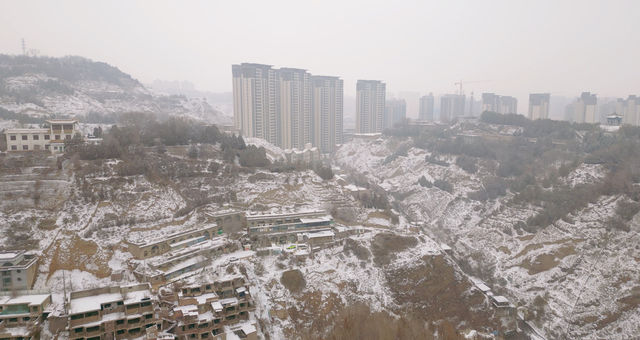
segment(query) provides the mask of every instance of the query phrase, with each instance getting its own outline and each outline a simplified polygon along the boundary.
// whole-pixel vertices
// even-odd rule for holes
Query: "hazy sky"
[[[146,83],[156,79],[192,81],[200,90],[231,91],[231,63],[252,62],[307,69],[313,74],[342,76],[347,96],[354,93],[356,79],[382,79],[390,92],[411,91],[442,93],[455,91],[454,82],[460,79],[485,82],[469,83],[464,92],[490,91],[519,97],[519,111],[525,112],[528,92],[546,92],[566,96],[576,96],[582,91],[591,91],[603,96],[623,96],[640,91],[640,1],[516,1],[351,1],[347,0],[239,1],[52,1],[2,0],[0,4],[0,53],[16,54],[21,52],[20,38],[25,38],[28,46],[50,56],[78,55],[110,63]]]

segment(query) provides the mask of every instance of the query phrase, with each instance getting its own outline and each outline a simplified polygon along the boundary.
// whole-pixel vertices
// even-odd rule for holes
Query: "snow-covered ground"
[[[546,305],[540,324],[549,337],[592,339],[623,339],[640,332],[640,313],[636,304],[640,278],[639,215],[631,223],[631,232],[609,230],[605,224],[608,218],[614,214],[616,197],[604,197],[571,216],[571,222],[560,221],[533,234],[517,228],[516,224],[535,214],[536,209],[511,203],[512,194],[485,202],[474,201],[467,198],[467,193],[479,189],[482,177],[490,173],[481,167],[477,173],[470,175],[455,165],[455,155],[439,155],[440,159],[448,162],[449,166],[436,165],[425,161],[428,151],[411,147],[406,155],[385,163],[386,157],[392,154],[399,142],[392,138],[382,137],[376,140],[357,138],[341,147],[336,154],[335,163],[346,173],[356,176],[363,176],[371,182],[380,185],[392,196],[401,197],[397,202],[405,216],[413,223],[420,225],[429,236],[452,246],[456,258],[484,276],[501,293],[520,305],[531,307],[536,296],[542,297]],[[582,164],[562,180],[569,185],[594,183],[603,178],[605,171],[598,165]],[[422,176],[432,182],[437,179],[449,181],[454,187],[452,194],[434,187],[427,188],[419,185],[417,180]]]

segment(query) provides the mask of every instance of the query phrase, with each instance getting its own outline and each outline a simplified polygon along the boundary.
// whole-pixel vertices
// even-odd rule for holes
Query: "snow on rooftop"
[[[215,301],[211,303],[212,308],[217,312],[221,312],[223,309],[223,307],[220,301]]]
[[[126,299],[124,302],[125,305],[131,304],[143,301],[149,300],[153,297],[152,296],[151,292],[148,290],[139,290],[135,291],[128,291],[126,294]]]
[[[323,237],[332,237],[336,235],[331,231],[327,230],[322,230],[324,231],[320,231],[311,233],[305,233],[305,237],[306,236],[311,239]]]
[[[326,222],[331,220],[332,219],[331,216],[327,215],[326,216],[311,218],[300,218],[300,221],[303,223],[311,223]]]
[[[496,303],[509,303],[509,301],[506,297],[498,295],[499,296],[494,296],[492,297]]]
[[[12,252],[9,252],[5,253],[0,253],[0,260],[5,260],[12,259],[19,255],[19,253]]]
[[[241,329],[245,334],[246,335],[256,332],[256,328],[254,324],[250,323],[246,323],[242,325]]]
[[[482,283],[478,283],[480,284],[476,284],[476,286],[480,291],[485,292],[492,290],[486,285]]]
[[[122,294],[118,293],[105,293],[102,294],[84,297],[79,298],[71,299],[70,303],[70,307],[69,314],[76,314],[99,310],[101,309],[101,305],[105,303],[111,303],[123,300]]]
[[[18,304],[40,305],[52,296],[49,294],[37,294],[35,295],[23,295],[12,298],[10,298],[2,303],[6,305]]]

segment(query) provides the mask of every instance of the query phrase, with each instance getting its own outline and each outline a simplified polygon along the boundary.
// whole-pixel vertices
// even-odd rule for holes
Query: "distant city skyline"
[[[640,1],[553,1],[518,2],[502,0],[482,1],[427,1],[369,2],[328,0],[323,2],[273,1],[266,2],[192,1],[183,3],[167,1],[125,1],[91,2],[72,0],[50,1],[0,1],[0,21],[4,22],[0,35],[0,53],[22,54],[21,38],[25,39],[27,48],[52,56],[79,55],[114,65],[144,83],[156,80],[190,80],[199,91],[232,92],[228,65],[244,61],[303,68],[314,74],[339,74],[343,80],[345,96],[355,96],[356,79],[378,79],[386,82],[388,93],[417,92],[421,95],[455,93],[457,81],[487,81],[465,85],[465,94],[475,93],[478,99],[483,92],[498,93],[518,98],[520,114],[526,114],[529,93],[550,93],[552,104],[554,96],[576,97],[587,91],[602,97],[624,98],[640,92],[640,46],[633,44],[640,29]],[[417,117],[417,104],[407,99],[407,116]]]

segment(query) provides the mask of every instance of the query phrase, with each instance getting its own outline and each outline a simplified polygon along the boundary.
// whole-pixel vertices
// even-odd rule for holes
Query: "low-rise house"
[[[35,294],[33,295],[19,295],[14,297],[8,296],[0,296],[0,339],[8,339],[13,340],[34,338],[39,334],[43,322],[47,316],[47,308],[52,304],[51,294]]]
[[[149,284],[138,284],[138,285],[119,287],[108,287],[72,292],[69,301],[69,338],[78,340],[101,339],[129,339],[142,337],[147,334],[146,328],[157,327],[158,320],[156,316],[157,298],[153,295]]]
[[[18,251],[14,252],[4,252],[0,253],[0,290],[6,291],[9,290],[27,290],[32,287],[35,279],[37,266],[37,257],[34,255],[26,254],[25,251]]]
[[[64,142],[73,138],[74,134],[79,133],[78,120],[67,119],[63,120],[46,120],[48,127],[44,128],[10,129],[6,129],[4,133],[6,139],[7,151],[13,152],[20,151],[48,151],[54,153],[59,153],[64,152]]]

